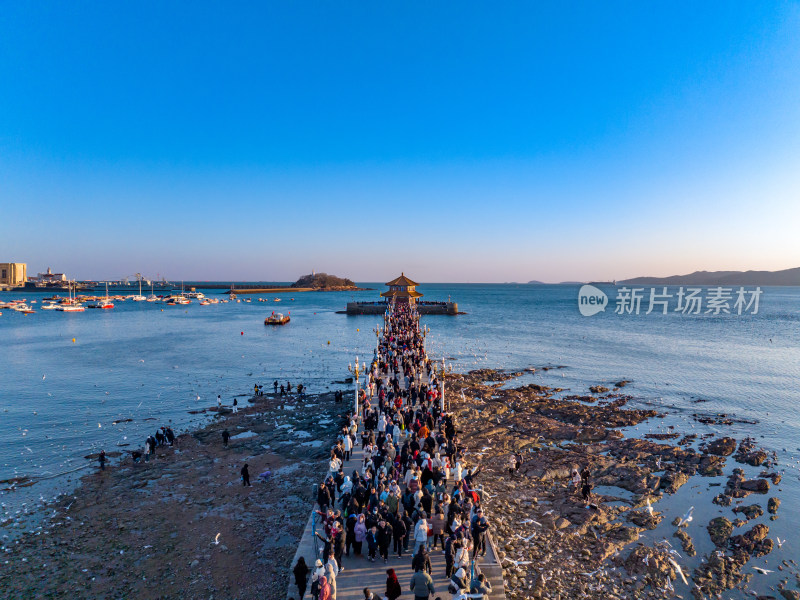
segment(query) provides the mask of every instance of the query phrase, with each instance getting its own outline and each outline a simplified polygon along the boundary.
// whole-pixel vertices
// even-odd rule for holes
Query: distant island
[[[666,277],[654,277],[650,276],[638,277],[617,282],[621,284],[675,285],[750,286],[800,286],[800,267],[776,271],[698,271],[684,275],[677,275]]]
[[[352,280],[322,273],[312,273],[301,277],[295,282],[288,286],[276,286],[260,288],[233,288],[225,292],[227,294],[248,294],[294,292],[323,291],[362,291],[370,288],[359,288]]]
[[[289,287],[294,288],[309,288],[315,290],[337,291],[342,290],[360,290],[351,279],[342,278],[324,273],[312,273],[301,277]]]

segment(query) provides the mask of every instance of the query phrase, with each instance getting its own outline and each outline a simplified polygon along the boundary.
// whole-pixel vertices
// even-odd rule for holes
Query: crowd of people
[[[389,563],[390,556],[409,558],[414,574],[405,587],[417,600],[438,598],[432,575],[431,552],[444,552],[448,598],[487,598],[492,586],[479,568],[480,557],[485,556],[489,520],[482,504],[482,492],[474,486],[481,466],[468,466],[460,445],[455,417],[443,406],[442,385],[424,348],[424,333],[413,305],[395,304],[386,311],[384,331],[360,394],[360,414],[349,413],[330,455],[328,473],[318,488],[316,498],[321,531],[315,531],[323,552],[311,568],[301,558],[294,570],[295,580],[302,600],[310,577],[310,593],[313,600],[336,600],[336,579],[343,570],[342,556],[361,557],[364,561]],[[393,568],[387,570],[386,589],[376,593],[368,588],[363,589],[365,600],[396,600],[404,591]],[[363,458],[356,463],[353,459],[353,447],[360,442]]]

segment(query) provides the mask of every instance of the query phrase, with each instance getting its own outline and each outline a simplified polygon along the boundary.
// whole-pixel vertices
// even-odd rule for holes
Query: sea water
[[[288,293],[244,296],[243,301],[204,306],[121,301],[114,309],[67,313],[39,310],[43,293],[2,293],[0,301],[25,297],[38,312],[27,316],[4,309],[0,324],[0,480],[23,476],[45,479],[30,487],[0,493],[5,518],[35,507],[38,499],[73,490],[90,453],[139,449],[158,426],[170,425],[179,433],[211,417],[198,411],[216,405],[218,393],[227,407],[237,395],[241,403],[257,383],[270,393],[273,381],[303,383],[311,393],[346,388],[347,364],[372,359],[380,315],[350,316],[339,314],[351,300],[377,300],[382,284],[360,284],[376,291]],[[647,422],[629,433],[664,431],[669,423],[686,432],[755,437],[760,444],[777,453],[784,478],[778,494],[783,503],[769,535],[784,538],[800,527],[800,288],[763,287],[757,314],[685,314],[675,311],[632,314],[616,314],[613,301],[620,288],[600,286],[612,301],[607,310],[586,318],[578,310],[578,285],[426,284],[418,287],[428,300],[454,300],[466,315],[422,317],[430,331],[425,342],[430,356],[458,372],[487,367],[529,371],[508,385],[533,382],[565,389],[564,393],[587,394],[589,386],[631,380],[623,390],[634,397],[631,406],[648,406],[667,413],[666,419]],[[689,485],[659,505],[681,513],[687,503],[698,503]],[[733,426],[699,424],[693,414],[728,414],[736,421]],[[291,315],[291,322],[284,326],[264,326],[263,319],[273,311]],[[693,536],[699,550],[707,551],[703,527],[708,519],[695,518]],[[780,551],[776,548],[766,564],[800,554],[791,541]],[[703,501],[707,515],[733,514]],[[754,494],[744,502],[766,504],[766,498]],[[212,297],[227,298],[217,290],[198,290]]]

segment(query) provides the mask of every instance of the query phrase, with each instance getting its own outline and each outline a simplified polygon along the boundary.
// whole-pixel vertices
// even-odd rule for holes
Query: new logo
[[[584,316],[591,316],[599,312],[604,311],[608,303],[607,295],[603,291],[592,285],[582,285],[579,291],[578,299],[579,303],[579,311]]]

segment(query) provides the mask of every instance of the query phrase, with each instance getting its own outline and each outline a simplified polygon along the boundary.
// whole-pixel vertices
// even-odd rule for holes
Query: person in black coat
[[[394,518],[393,527],[394,551],[397,554],[398,558],[402,558],[402,554],[404,547],[404,541],[408,532],[404,521],[400,516]]]
[[[299,593],[299,600],[303,600],[307,586],[307,578],[310,570],[309,569],[305,562],[304,557],[300,556],[293,570],[295,580]]]
[[[381,556],[384,558],[384,562],[388,563],[388,553],[392,538],[393,528],[385,520],[381,519],[378,524],[377,529],[379,551]]]
[[[328,508],[331,503],[331,499],[329,491],[326,485],[323,482],[319,487],[317,494],[317,503],[319,506],[321,512],[326,513]]]

